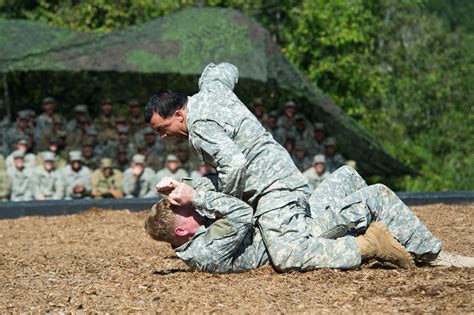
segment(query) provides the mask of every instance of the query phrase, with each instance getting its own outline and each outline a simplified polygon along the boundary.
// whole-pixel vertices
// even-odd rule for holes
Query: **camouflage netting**
[[[313,113],[313,120],[325,122],[329,133],[335,135],[345,156],[358,162],[358,166],[365,175],[400,175],[412,172],[387,153],[377,141],[351,119],[316,87],[309,82],[283,55],[280,49],[272,40],[269,32],[256,22],[236,10],[212,8],[189,8],[172,15],[108,34],[82,33],[52,28],[39,23],[16,20],[0,20],[0,70],[15,110],[25,106],[32,107],[46,94],[56,96],[66,110],[79,102],[94,105],[106,97],[120,104],[133,97],[145,100],[157,89],[174,89],[191,94],[197,92],[197,79],[203,68],[210,62],[228,61],[238,66],[240,73],[240,79],[236,92],[245,103],[256,97],[264,97],[268,107],[280,106],[288,99],[294,99],[304,112]]]

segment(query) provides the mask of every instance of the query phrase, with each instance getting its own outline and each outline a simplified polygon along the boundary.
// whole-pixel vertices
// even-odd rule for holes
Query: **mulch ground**
[[[474,312],[474,269],[443,269],[421,268],[411,271],[381,268],[373,265],[350,271],[320,270],[304,273],[278,274],[268,267],[240,274],[214,275],[189,271],[187,267],[177,259],[168,245],[152,241],[143,230],[144,212],[112,211],[93,209],[77,215],[53,217],[26,217],[13,220],[0,220],[0,312],[57,312],[61,311],[84,312],[141,312],[145,311],[226,313],[313,312],[437,312],[441,313]],[[414,210],[433,232],[443,240],[445,249],[474,257],[474,205],[438,205],[414,207]]]

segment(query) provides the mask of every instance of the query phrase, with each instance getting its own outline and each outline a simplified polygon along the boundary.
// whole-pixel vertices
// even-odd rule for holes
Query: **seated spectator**
[[[109,158],[102,158],[100,164],[100,169],[98,169],[93,172],[91,177],[92,191],[91,195],[95,198],[121,198],[124,196],[123,191],[123,173],[118,170],[113,168],[113,161]]]
[[[312,136],[313,132],[310,128],[307,128],[307,122],[306,118],[302,115],[301,114],[297,114],[296,116],[295,114],[295,125],[294,127],[296,139],[298,142],[302,142],[305,147],[308,147],[312,141],[313,135]]]
[[[332,137],[328,137],[325,142],[325,152],[326,166],[329,172],[333,172],[340,167],[344,165],[345,165],[346,161],[344,157],[339,153],[337,153],[336,140],[336,139]]]
[[[146,167],[150,167],[155,172],[159,170],[163,167],[163,162],[160,156],[153,153],[152,154],[152,149],[145,144],[146,143],[142,143],[138,145],[137,149],[139,154],[141,154],[145,156],[145,165]]]
[[[18,112],[17,117],[15,124],[6,130],[3,136],[3,141],[4,141],[7,153],[11,152],[12,148],[14,151],[14,146],[17,145],[19,139],[26,139],[31,138],[29,137],[33,135],[33,131],[29,124],[30,116],[27,110],[23,110]]]
[[[81,133],[83,130],[83,125],[90,120],[88,113],[88,110],[87,105],[83,104],[78,104],[73,108],[74,117],[67,123],[66,127],[66,131],[69,133]]]
[[[155,179],[155,172],[151,168],[145,167],[145,156],[139,154],[133,155],[131,166],[124,173],[124,190],[125,196],[129,198],[138,197],[153,197],[157,196]]]
[[[118,145],[115,149],[115,161],[114,166],[119,170],[123,172],[129,167],[130,160],[128,157],[127,148],[121,145]]]
[[[48,150],[48,147],[50,143],[50,140],[54,138],[57,139],[59,133],[64,131],[64,120],[62,116],[58,114],[54,114],[52,117],[52,125],[48,132],[43,132],[39,142],[36,147],[37,152],[40,152]]]
[[[107,151],[110,152],[116,152],[119,146],[123,149],[125,150],[126,154],[128,160],[130,160],[137,151],[137,149],[134,143],[130,141],[129,132],[129,128],[126,126],[121,126],[117,128],[116,140],[112,141],[109,143]],[[111,153],[110,156],[112,155]]]
[[[0,169],[0,201],[4,202],[9,200],[11,191],[11,180],[7,173],[5,169]]]
[[[311,145],[309,148],[309,152],[307,152],[311,155],[324,154],[324,140],[326,139],[326,135],[324,125],[323,123],[316,123],[314,124],[313,133],[313,142],[312,140]]]
[[[189,175],[184,169],[180,168],[180,162],[178,158],[174,155],[173,154],[169,154],[166,159],[165,167],[157,172],[155,182],[158,183],[162,178],[166,177],[170,177],[176,180],[181,181],[183,177],[188,177]]]
[[[312,190],[316,189],[323,180],[327,178],[330,174],[326,169],[325,164],[325,159],[324,155],[320,154],[314,156],[313,161],[313,167],[309,168],[302,174],[308,179],[308,183],[311,190]]]
[[[48,133],[53,126],[53,116],[55,113],[56,102],[54,98],[50,97],[46,97],[42,102],[43,113],[36,118],[36,123],[34,135],[34,139],[35,143],[39,144],[44,133]],[[60,114],[56,114],[60,116]]]
[[[144,144],[149,148],[151,154],[154,154],[158,156],[161,156],[167,153],[166,152],[165,144],[157,138],[157,134],[152,128],[148,127],[143,131],[144,138],[143,139]]]
[[[33,168],[26,168],[24,162],[24,152],[20,150],[17,150],[12,153],[12,157],[14,162],[14,168],[7,169],[7,173],[11,180],[11,190],[10,201],[28,201],[33,199],[33,195],[32,190]]]
[[[65,195],[66,199],[80,199],[90,197],[92,188],[91,185],[91,170],[86,166],[82,164],[82,155],[80,151],[71,151],[69,154],[69,164],[61,170],[61,175],[63,179],[65,186]]]
[[[199,159],[196,155],[192,154],[191,154],[189,146],[187,142],[186,140],[186,142],[182,142],[177,145],[176,148],[176,155],[180,162],[180,167],[185,170],[189,175],[192,171],[197,169],[200,163]]]
[[[144,119],[143,111],[138,100],[130,100],[128,103],[127,125],[130,129],[130,136],[131,134],[133,138],[134,137],[136,133],[137,133],[148,126],[147,125]]]
[[[93,148],[94,155],[98,158],[106,157],[110,156],[110,154],[106,145],[104,144],[98,143],[98,133],[96,128],[94,127],[90,127],[86,129],[86,141],[92,144]]]
[[[97,133],[101,135],[100,139],[98,139],[100,144],[104,144],[104,142],[101,142],[104,134],[108,135],[114,133],[115,125],[115,117],[113,114],[113,108],[112,103],[109,99],[100,104],[100,111],[101,111],[100,115],[93,120],[93,124],[97,129]]]
[[[252,101],[251,106],[251,110],[254,115],[262,124],[266,121],[267,117],[266,118],[265,108],[263,102],[261,98],[256,98]]]
[[[64,198],[64,183],[61,176],[60,172],[56,170],[54,166],[55,160],[55,154],[51,152],[47,151],[42,153],[43,163],[35,168],[33,172],[33,176],[32,185],[33,195],[35,200],[56,200]]]
[[[306,150],[304,145],[305,144],[300,141],[299,141],[295,143],[295,144],[292,156],[293,161],[299,170],[302,172],[306,170],[311,167],[311,161],[306,155]]]
[[[275,111],[271,111],[268,115],[268,116],[266,120],[266,124],[264,126],[267,131],[268,132],[273,135],[274,140],[281,144],[284,144],[285,140],[285,130],[279,127],[277,121],[278,123],[278,113]]]
[[[286,130],[291,129],[294,127],[295,119],[295,115],[297,111],[297,109],[296,105],[293,101],[289,101],[285,103],[285,108],[282,116],[279,117],[278,122],[278,126],[285,129]]]
[[[294,148],[296,141],[296,137],[294,132],[292,129],[288,129],[285,133],[285,140],[283,144],[283,146],[291,156],[293,154]]]
[[[87,166],[90,170],[95,170],[99,168],[99,157],[95,155],[94,150],[94,143],[90,141],[87,141],[83,142],[81,147],[82,161],[83,165]]]
[[[16,146],[16,150],[22,151],[24,155],[23,156],[23,160],[24,160],[23,164],[25,168],[32,168],[36,167],[37,163],[36,162],[36,157],[33,153],[29,153],[29,144],[28,140],[24,138],[20,138],[17,143]],[[6,170],[15,168],[14,155],[15,151],[8,156],[7,155],[6,164]]]

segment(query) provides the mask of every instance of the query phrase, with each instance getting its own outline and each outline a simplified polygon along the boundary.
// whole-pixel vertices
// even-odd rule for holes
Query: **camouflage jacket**
[[[63,198],[65,189],[63,180],[60,174],[60,171],[54,169],[50,172],[46,171],[42,165],[34,168],[33,175],[32,187],[34,199],[40,199],[42,195],[47,199],[57,200]]]
[[[10,199],[12,201],[27,201],[32,200],[33,196],[32,187],[32,177],[33,169],[24,168],[20,170],[15,167],[7,170],[7,172],[10,178],[12,183]]]
[[[156,185],[155,178],[155,172],[150,168],[146,167],[143,171],[139,178],[134,178],[132,169],[130,168],[126,169],[123,176],[124,180],[123,190],[126,197],[145,197],[145,198],[157,196],[155,185]]]
[[[230,63],[222,63],[217,65],[209,64],[204,70],[199,80],[200,92],[188,98],[186,120],[190,145],[200,158],[207,164],[215,168],[219,175],[219,186],[221,192],[234,196],[247,202],[255,209],[258,197],[273,183],[292,174],[299,174],[301,181],[305,183],[306,181],[294,164],[286,150],[273,139],[272,135],[265,130],[261,124],[232,91],[238,79],[238,69]],[[262,209],[263,213],[267,209]]]
[[[86,197],[90,196],[91,190],[91,171],[88,167],[83,165],[79,171],[74,171],[71,167],[71,165],[66,165],[61,171],[61,176],[65,184],[65,192],[66,198],[71,199],[77,199]],[[75,193],[74,188],[78,185],[84,185],[84,191],[81,193]]]

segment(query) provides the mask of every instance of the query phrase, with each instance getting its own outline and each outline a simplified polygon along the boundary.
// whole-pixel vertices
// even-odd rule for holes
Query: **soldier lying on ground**
[[[281,255],[292,261],[296,270],[306,271],[297,265],[295,259],[313,260],[318,262],[318,268],[330,267],[348,269],[357,268],[365,260],[373,258],[409,269],[414,266],[412,258],[420,265],[455,267],[474,267],[474,258],[454,255],[441,250],[441,243],[400,199],[386,186],[379,184],[368,186],[353,168],[346,166],[336,171],[317,188],[309,200],[308,214],[305,221],[311,230],[309,237],[317,236],[321,241],[323,250],[313,251],[309,248],[303,248],[304,255],[300,255],[301,250],[296,248],[302,244],[295,241],[294,248],[283,247]],[[145,222],[145,229],[153,239],[170,243],[176,251],[177,256],[194,269],[215,273],[239,272],[259,267],[272,261],[265,246],[273,241],[263,243],[264,236],[254,223],[253,210],[249,205],[236,198],[216,191],[215,186],[206,177],[193,181],[193,188],[168,178],[160,182],[156,187],[160,192],[169,196],[153,206]],[[356,246],[353,251],[346,251],[337,240],[354,239]],[[286,222],[282,230],[287,231],[300,228],[291,222]],[[333,266],[334,261],[345,262],[338,267]]]

